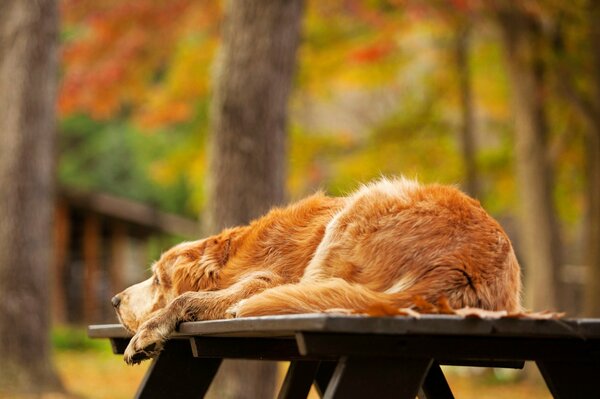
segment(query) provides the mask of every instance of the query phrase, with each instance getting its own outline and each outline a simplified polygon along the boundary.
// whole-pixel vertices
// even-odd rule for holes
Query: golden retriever
[[[360,312],[377,306],[398,308],[410,307],[416,296],[433,302],[444,296],[453,308],[469,306],[492,310],[520,311],[520,269],[509,239],[498,223],[475,201],[451,186],[423,185],[411,180],[399,178],[380,180],[364,186],[347,197],[332,198],[318,193],[287,207],[275,209],[246,226],[230,228],[213,237],[180,244],[169,250],[152,266],[153,277],[125,290],[113,298],[112,302],[123,325],[135,334],[125,352],[125,362],[135,363],[158,354],[166,340],[180,322],[238,317],[319,312],[340,308]]]

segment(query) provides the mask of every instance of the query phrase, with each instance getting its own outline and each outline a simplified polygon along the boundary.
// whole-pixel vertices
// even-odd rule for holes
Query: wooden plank
[[[299,331],[313,331],[368,334],[426,335],[463,336],[527,337],[546,338],[563,337],[582,338],[600,338],[600,319],[591,320],[583,324],[575,320],[549,320],[503,319],[498,320],[467,318],[450,315],[424,315],[418,319],[407,317],[374,317],[321,314],[305,314],[286,316],[270,316],[182,323],[179,330],[183,334],[191,335],[248,336],[287,336]]]
[[[66,289],[64,280],[66,267],[68,261],[70,237],[71,232],[69,208],[64,200],[57,200],[54,216],[54,247],[53,272],[52,309],[53,321],[56,323],[65,323],[67,320],[67,308]]]
[[[297,338],[301,355],[342,356],[347,355],[358,356],[403,357],[431,357],[443,363],[446,358],[460,364],[460,360],[495,361],[514,360],[518,361],[527,360],[575,360],[584,358],[594,352],[600,352],[600,340],[589,340],[585,341],[572,339],[512,338],[483,337],[429,336],[346,334],[318,333],[307,332],[299,333]]]
[[[214,320],[195,322],[182,323],[179,327],[178,332],[185,335],[207,335],[230,336],[241,336],[248,337],[252,336],[263,337],[293,337],[295,331],[302,330],[323,330],[326,322],[326,318],[320,317],[322,315],[308,314],[303,315],[285,316],[272,316],[241,318],[237,319]]]
[[[289,367],[281,389],[278,395],[278,399],[304,399],[308,396],[309,392],[318,370],[320,363],[319,361],[292,361]]]
[[[89,325],[87,330],[88,338],[130,338],[134,335],[126,329],[120,324],[104,324],[102,325]]]
[[[387,358],[355,357],[343,357],[340,361],[328,386],[324,396],[325,399],[351,398],[373,398],[384,399],[388,398],[401,399],[415,399],[432,361],[426,358],[405,358],[401,359]]]
[[[291,337],[297,332],[314,332],[351,333],[377,335],[418,336],[441,336],[511,338],[516,337],[521,339],[532,338],[571,338],[579,340],[588,339],[600,339],[600,319],[589,319],[584,322],[576,320],[518,320],[514,319],[500,320],[465,319],[454,316],[424,316],[420,319],[413,319],[405,317],[382,317],[338,316],[318,314],[306,314],[287,316],[272,316],[182,323],[176,335],[185,336],[229,336],[252,337]],[[97,331],[103,327],[95,326]]]
[[[126,263],[127,227],[124,223],[117,221],[111,222],[111,259],[109,267],[109,271],[110,291],[114,294],[116,294],[125,288],[124,277],[124,270]]]
[[[292,339],[259,338],[249,337],[245,338],[229,337],[190,337],[193,356],[198,357],[217,357],[237,359],[280,360],[290,360],[306,358],[300,355],[296,342]]]

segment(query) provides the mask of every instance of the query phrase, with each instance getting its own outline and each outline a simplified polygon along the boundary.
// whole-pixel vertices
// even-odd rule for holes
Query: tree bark
[[[227,3],[222,46],[216,62],[214,94],[211,113],[212,133],[208,188],[208,205],[204,220],[206,233],[214,233],[226,227],[244,224],[266,212],[272,206],[284,201],[287,106],[295,64],[295,56],[299,41],[303,0],[232,0]],[[246,363],[232,362],[223,366],[211,391],[216,397],[246,398],[273,397],[276,366],[271,363],[261,363],[250,367]]]
[[[558,304],[557,298],[558,270],[561,261],[559,231],[553,201],[551,168],[547,156],[547,125],[544,101],[545,90],[540,28],[537,22],[523,12],[508,5],[498,16],[502,30],[507,64],[512,91],[512,105],[515,122],[515,142],[516,168],[521,207],[521,233],[522,251],[525,268],[525,303],[534,310],[555,309]]]
[[[585,153],[586,157],[587,189],[586,198],[587,209],[586,222],[586,263],[588,267],[588,276],[586,280],[584,310],[585,315],[589,317],[600,317],[600,27],[598,23],[600,16],[600,3],[596,1],[589,1],[589,7],[588,18],[590,43],[592,47],[594,74],[595,94],[594,111],[590,114],[588,134],[586,138]]]
[[[464,163],[466,181],[464,185],[465,191],[470,195],[475,198],[479,197],[480,193],[478,173],[477,172],[474,125],[475,119],[474,111],[473,92],[469,59],[470,34],[471,28],[469,22],[462,22],[458,28],[455,46],[455,55],[457,66],[457,72],[459,80],[459,87],[462,117],[461,136],[461,145]]]
[[[56,85],[57,77],[58,6],[55,0],[1,0],[0,5],[0,165],[0,357],[0,390],[16,392],[39,392],[60,389],[60,383],[51,366],[49,334],[50,320],[50,277],[52,234],[51,224],[54,202],[54,154]]]

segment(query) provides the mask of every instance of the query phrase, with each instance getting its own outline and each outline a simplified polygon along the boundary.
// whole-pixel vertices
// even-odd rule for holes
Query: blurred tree
[[[546,116],[545,62],[543,58],[543,39],[540,22],[536,17],[516,3],[509,2],[497,8],[497,16],[502,30],[508,71],[511,85],[515,130],[515,145],[517,180],[521,205],[521,239],[526,269],[525,274],[525,297],[527,305],[531,308],[537,310],[553,308],[557,305],[556,290],[561,257],[559,231],[553,201],[553,186],[552,171],[548,161],[547,137],[549,133]]]
[[[583,8],[585,13],[585,23],[587,31],[584,40],[589,46],[590,61],[589,76],[592,88],[586,92],[578,90],[576,80],[573,72],[566,73],[565,68],[561,69],[561,80],[563,91],[583,117],[587,127],[585,141],[586,197],[585,234],[585,260],[588,270],[585,288],[584,315],[590,317],[600,317],[600,157],[600,23],[600,1],[588,0]],[[565,56],[562,52],[558,56]]]
[[[54,183],[54,153],[56,85],[57,81],[58,8],[55,0],[37,0],[33,1],[3,0],[0,4],[0,129],[2,144],[0,148],[0,258],[0,357],[2,364],[0,368],[0,390],[35,393],[63,389],[51,365],[49,334],[49,279]]]
[[[480,196],[478,169],[476,162],[475,121],[475,106],[473,96],[472,77],[472,73],[470,65],[470,39],[472,27],[469,15],[461,17],[457,24],[454,50],[455,52],[461,107],[461,120],[460,137],[462,153],[464,161],[464,168],[465,180],[464,189],[470,195],[476,198]]]
[[[214,233],[224,228],[247,223],[284,199],[286,168],[285,162],[287,107],[295,63],[295,56],[299,41],[303,0],[274,1],[268,0],[230,0],[227,4],[222,43],[216,64],[215,86],[212,106],[208,206],[205,219],[207,232]],[[223,366],[213,389],[218,397],[247,398],[272,397],[275,385],[275,364],[261,363],[250,367],[232,362]]]

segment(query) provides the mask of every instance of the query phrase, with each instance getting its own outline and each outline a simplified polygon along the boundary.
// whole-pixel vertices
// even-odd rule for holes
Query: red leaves
[[[384,58],[388,55],[393,51],[393,44],[387,40],[382,42],[376,42],[360,48],[354,51],[349,54],[349,58],[353,61],[359,63],[372,63],[377,62]]]

